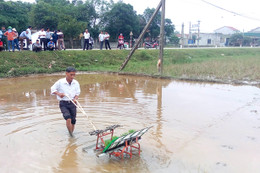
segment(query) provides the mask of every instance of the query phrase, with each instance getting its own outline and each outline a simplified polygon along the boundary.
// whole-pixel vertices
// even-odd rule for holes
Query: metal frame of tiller
[[[128,154],[130,157],[131,159],[133,154],[132,152],[132,148],[134,148],[138,150],[138,154],[140,157],[140,151],[141,147],[139,142],[138,141],[138,137],[136,137],[135,140],[130,141],[130,142],[126,140],[125,143],[125,145],[122,150],[120,149],[116,150],[118,151],[114,151],[110,153],[109,154],[110,158],[112,154],[113,156],[117,157],[121,157],[121,160],[123,160],[124,154]],[[130,152],[129,150],[130,147]]]
[[[136,137],[136,138],[129,140],[125,140],[124,145],[119,148],[113,149],[115,150],[108,151],[109,155],[110,158],[112,155],[116,157],[121,157],[122,161],[125,153],[126,154],[130,156],[131,159],[133,154],[132,152],[133,148],[137,149],[138,151],[139,157],[140,155],[140,149],[141,147],[139,142],[140,137]],[[103,130],[96,130],[88,133],[91,135],[96,135],[97,137],[95,150],[101,152],[101,153],[97,155],[98,157],[107,153],[103,153],[103,151],[105,147],[105,142],[104,137],[110,135],[111,140],[111,142],[114,134],[114,130],[118,127],[120,127],[120,125],[114,125],[110,126],[105,128],[107,129]],[[119,149],[122,148],[123,146],[123,149]]]
[[[95,151],[96,150],[98,150],[103,151],[103,150],[105,147],[105,142],[103,138],[104,137],[110,134],[111,134],[111,140],[112,140],[115,128],[120,127],[120,125],[114,125],[110,126],[105,128],[107,129],[103,130],[96,130],[88,133],[91,135],[95,135],[97,136],[96,145]],[[100,140],[101,142],[98,141]]]

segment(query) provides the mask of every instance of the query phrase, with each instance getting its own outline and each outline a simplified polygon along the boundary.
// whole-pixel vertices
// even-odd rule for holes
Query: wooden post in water
[[[145,27],[144,28],[142,32],[138,38],[136,43],[135,44],[135,45],[131,50],[127,57],[123,63],[120,68],[120,71],[124,69],[131,57],[137,48],[146,32],[148,29],[148,28],[152,22],[156,15],[159,11],[162,5],[162,1],[166,2],[164,1],[166,0],[161,0],[155,11]]]
[[[165,24],[165,0],[161,0],[162,5],[161,16],[161,21],[160,36],[160,46],[159,61],[160,62],[159,67],[159,71],[161,74],[162,76],[163,72],[163,60],[164,44],[164,35],[165,29],[164,31],[165,26],[164,28]]]

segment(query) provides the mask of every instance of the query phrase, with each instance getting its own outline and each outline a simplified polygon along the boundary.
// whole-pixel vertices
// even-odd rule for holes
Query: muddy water
[[[77,79],[80,83],[82,92],[79,100],[84,109],[95,124],[100,129],[113,124],[120,124],[124,126],[114,132],[119,135],[131,129],[140,129],[150,126],[154,126],[143,137],[141,141],[142,152],[140,157],[136,156],[131,159],[127,158],[122,161],[116,158],[105,156],[98,159],[92,150],[83,153],[82,148],[95,144],[95,138],[87,133],[93,129],[84,115],[78,112],[78,115],[74,138],[69,137],[65,124],[60,112],[56,98],[50,95],[50,86],[64,75],[40,76],[35,76],[0,80],[0,158],[1,172],[23,172],[27,173],[44,172],[123,172],[127,173],[138,172],[159,172],[198,173],[211,172],[260,173],[260,89],[256,87],[183,82],[136,77],[125,76],[90,74],[77,75]]]

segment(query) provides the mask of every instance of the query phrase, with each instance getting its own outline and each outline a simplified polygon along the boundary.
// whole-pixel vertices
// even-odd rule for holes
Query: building
[[[259,46],[260,42],[260,27],[258,27],[248,32],[244,33],[245,38],[246,37],[250,37],[252,40],[251,46]]]
[[[241,32],[240,31],[233,27],[227,26],[223,26],[225,27],[222,27],[218,29],[217,28],[214,32],[219,34],[228,35],[232,35],[233,34]]]

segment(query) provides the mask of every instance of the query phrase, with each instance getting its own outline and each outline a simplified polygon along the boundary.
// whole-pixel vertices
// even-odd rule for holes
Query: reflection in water
[[[75,140],[77,139],[73,138],[70,138],[69,137],[67,146],[66,146],[61,158],[61,160],[60,162],[57,170],[54,170],[54,172],[64,172],[64,173],[69,171],[74,172],[79,172],[78,168],[77,159],[77,153],[76,151],[78,147]]]
[[[64,121],[61,115],[56,98],[50,95],[50,86],[61,77],[60,75],[40,76],[35,76],[0,80],[0,135],[1,139],[0,144],[0,164],[4,166],[0,172],[47,172],[222,172],[260,172],[260,140],[260,107],[260,99],[259,88],[247,86],[238,86],[181,82],[138,77],[110,75],[86,74],[88,75],[77,75],[76,79],[80,82],[82,91],[79,100],[85,111],[98,128],[102,129],[112,124],[120,124],[124,126],[116,130],[115,135],[119,135],[131,129],[137,130],[150,126],[154,126],[143,137],[141,141],[141,157],[135,156],[131,159],[127,158],[122,161],[120,159],[107,157],[97,158],[94,152],[86,153],[82,152],[82,148],[94,144],[96,139],[88,134],[92,129],[85,116],[79,112],[75,132],[75,138],[70,138],[64,125]]]

